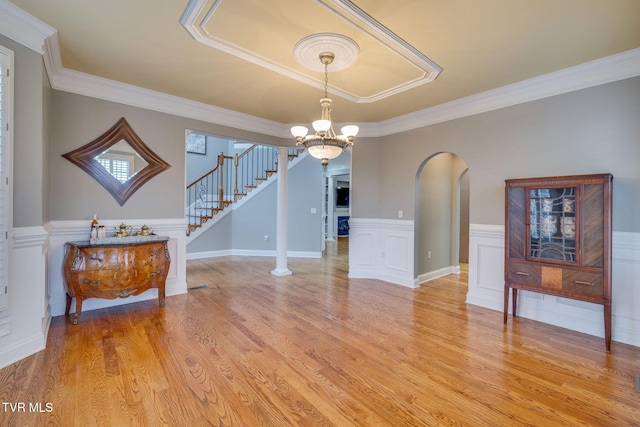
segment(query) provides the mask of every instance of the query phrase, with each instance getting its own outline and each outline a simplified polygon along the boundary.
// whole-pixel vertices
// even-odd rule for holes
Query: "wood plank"
[[[53,318],[46,350],[0,370],[0,402],[51,402],[52,413],[8,412],[0,407],[0,425],[234,425],[239,426],[272,425],[382,426],[415,425],[516,426],[521,425],[640,425],[640,395],[634,389],[634,376],[640,372],[639,348],[614,342],[611,355],[602,351],[602,339],[522,318],[505,327],[500,312],[465,304],[468,273],[464,264],[461,274],[439,278],[412,289],[373,280],[347,278],[348,240],[340,238],[323,259],[289,259],[292,276],[278,277],[271,275],[274,259],[254,257],[226,257],[188,261],[188,294],[168,298],[164,310],[153,300],[83,313],[83,321],[75,326],[63,317]]]

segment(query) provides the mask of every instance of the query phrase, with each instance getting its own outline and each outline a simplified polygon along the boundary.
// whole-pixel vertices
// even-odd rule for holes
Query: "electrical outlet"
[[[430,259],[431,259],[431,251],[428,251],[427,254],[427,258]]]
[[[317,212],[316,208],[311,208],[311,212],[309,213],[314,214]]]
[[[403,218],[403,210],[399,210],[398,213],[398,218]]]
[[[265,235],[264,237],[264,241],[266,242],[269,241],[269,235]]]

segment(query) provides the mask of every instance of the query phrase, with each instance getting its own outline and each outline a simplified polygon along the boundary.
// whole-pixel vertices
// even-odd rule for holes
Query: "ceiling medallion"
[[[359,47],[355,41],[343,35],[331,33],[320,33],[310,35],[302,39],[295,45],[293,53],[296,60],[299,64],[310,70],[321,72],[325,71],[325,65],[317,59],[325,52],[330,52],[334,54],[334,59],[331,65],[331,72],[343,70],[348,68],[356,62],[359,57],[360,51]]]

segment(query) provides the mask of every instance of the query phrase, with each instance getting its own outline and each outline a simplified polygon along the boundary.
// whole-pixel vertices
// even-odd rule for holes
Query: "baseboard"
[[[189,260],[220,257],[227,256],[262,257],[276,257],[276,250],[254,250],[232,249],[224,249],[226,250],[188,253],[186,259]],[[294,258],[322,258],[322,252],[289,251],[287,253],[287,257]]]
[[[42,334],[38,334],[14,344],[0,351],[0,369],[10,365],[38,352],[45,348],[46,340],[46,336]]]

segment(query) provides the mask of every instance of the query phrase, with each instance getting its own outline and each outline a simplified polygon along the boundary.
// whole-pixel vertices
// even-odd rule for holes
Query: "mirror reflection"
[[[112,146],[107,150],[95,157],[95,160],[102,166],[115,178],[123,184],[141,170],[145,168],[148,164],[125,140],[121,140]]]

